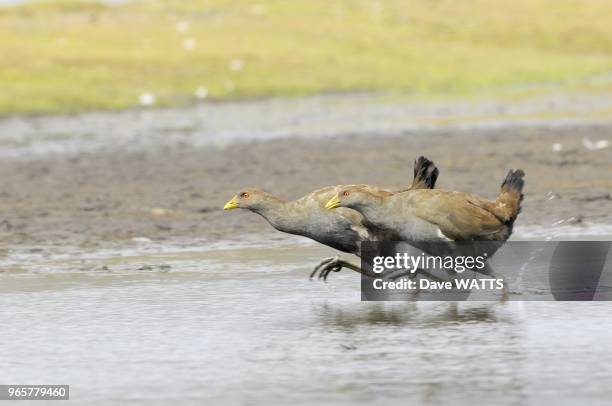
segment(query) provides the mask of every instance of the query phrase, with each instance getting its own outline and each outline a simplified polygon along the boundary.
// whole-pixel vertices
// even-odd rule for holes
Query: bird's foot
[[[327,278],[331,272],[338,272],[345,267],[361,272],[360,267],[350,263],[342,259],[338,256],[334,256],[323,260],[316,266],[310,276],[311,281],[318,272],[318,279],[326,282]]]
[[[336,272],[340,270],[337,265],[334,265],[334,262],[337,262],[339,260],[339,256],[334,256],[323,259],[320,263],[316,265],[311,273],[309,278],[312,280],[317,274],[319,274],[318,279],[324,277],[324,281],[326,278],[328,273],[332,271]]]

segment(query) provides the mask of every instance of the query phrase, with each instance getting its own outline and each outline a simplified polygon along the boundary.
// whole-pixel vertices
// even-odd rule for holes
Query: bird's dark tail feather
[[[501,186],[502,192],[514,192],[520,194],[522,200],[522,190],[524,186],[524,181],[523,179],[525,175],[524,171],[520,169],[515,170],[517,171],[509,171]]]
[[[501,185],[501,192],[496,200],[500,211],[501,217],[507,224],[511,225],[521,211],[521,203],[524,196],[522,192],[524,185],[524,179],[525,174],[523,170],[517,169],[516,171],[510,170]]]
[[[439,170],[433,162],[424,156],[421,156],[415,160],[414,165],[414,177],[411,189],[433,189],[437,180],[439,174]]]

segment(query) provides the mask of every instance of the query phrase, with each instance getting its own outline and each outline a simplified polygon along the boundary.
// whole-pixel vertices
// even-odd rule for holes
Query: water
[[[71,403],[82,404],[166,404],[171,401],[183,404],[366,404],[374,401],[387,404],[486,404],[506,405],[539,404],[607,404],[612,394],[612,328],[612,306],[607,303],[502,302],[448,303],[359,303],[359,277],[349,270],[332,275],[328,284],[307,280],[310,265],[332,252],[325,248],[291,241],[287,244],[269,247],[257,242],[241,247],[221,245],[205,248],[186,243],[160,246],[134,242],[119,250],[95,251],[17,247],[6,249],[0,264],[1,383],[50,383],[71,385]]]

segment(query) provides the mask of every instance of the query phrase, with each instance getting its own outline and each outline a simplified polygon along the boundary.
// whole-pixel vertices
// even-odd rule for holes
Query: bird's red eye
[[[348,197],[350,194],[350,192],[348,191],[344,191],[343,194],[344,197]]]
[[[241,197],[246,199],[250,197],[249,193],[247,192],[245,192],[241,195],[243,196]]]

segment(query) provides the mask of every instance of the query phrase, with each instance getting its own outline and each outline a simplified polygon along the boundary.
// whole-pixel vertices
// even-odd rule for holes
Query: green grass
[[[96,109],[120,109],[138,105],[138,96],[147,91],[156,95],[158,106],[190,103],[198,86],[208,89],[210,97],[223,99],[275,95],[301,95],[329,91],[383,90],[427,96],[464,95],[503,91],[527,84],[555,83],[562,87],[612,88],[607,81],[590,83],[587,78],[612,72],[612,2],[607,0],[494,0],[330,1],[160,0],[138,1],[116,6],[104,6],[86,1],[56,0],[0,9],[0,114],[74,112]],[[183,23],[190,25],[186,33],[176,29]],[[185,42],[195,41],[194,49],[184,49]],[[231,69],[232,61],[243,64],[242,69]]]

